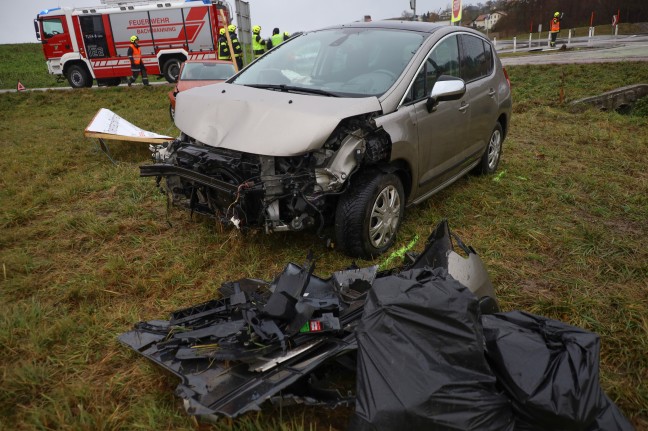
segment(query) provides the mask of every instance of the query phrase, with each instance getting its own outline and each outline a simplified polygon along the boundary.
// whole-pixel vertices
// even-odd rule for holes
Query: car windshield
[[[306,93],[353,97],[379,96],[386,92],[397,80],[423,41],[426,35],[419,32],[376,28],[342,28],[309,32],[289,40],[248,67],[240,75],[234,79],[233,83],[277,90],[298,92],[300,88]]]
[[[180,80],[186,81],[197,80],[225,80],[231,77],[235,72],[233,65],[229,63],[199,62],[186,62],[184,65]]]

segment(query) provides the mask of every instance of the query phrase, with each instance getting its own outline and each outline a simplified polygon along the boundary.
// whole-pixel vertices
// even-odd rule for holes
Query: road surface
[[[518,43],[517,56],[508,57],[504,56],[501,60],[504,66],[519,65],[595,63],[630,61],[648,61],[648,36],[642,35],[627,35],[618,37],[610,36],[598,36],[589,40],[585,37],[572,39],[567,51],[550,50],[544,42],[539,48],[537,42],[531,46],[534,51],[542,50],[542,53],[530,53],[526,56],[519,53],[529,52],[528,39],[522,46]],[[512,41],[498,41],[497,46],[499,55],[513,52]],[[567,43],[567,40],[558,39],[557,47]]]

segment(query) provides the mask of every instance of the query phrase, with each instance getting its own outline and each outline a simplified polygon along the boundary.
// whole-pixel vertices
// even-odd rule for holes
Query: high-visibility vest
[[[256,58],[257,57],[261,55],[265,52],[265,42],[261,37],[259,34],[255,34],[252,41],[254,54]]]
[[[271,37],[272,46],[275,47],[281,44],[284,40],[284,36],[281,34],[273,34]]]
[[[553,18],[551,22],[551,32],[559,32],[560,30],[560,20],[557,18]]]
[[[231,60],[231,55],[229,49],[229,48],[226,37],[224,35],[219,37],[218,42],[219,43],[218,50],[218,59],[221,60]]]
[[[138,66],[141,62],[141,49],[137,46],[135,46],[132,42],[130,46],[132,50],[132,57],[133,63]]]

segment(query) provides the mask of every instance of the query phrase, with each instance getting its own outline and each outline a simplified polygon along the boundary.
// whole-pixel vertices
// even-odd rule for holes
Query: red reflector
[[[510,79],[507,72],[505,67],[503,67],[503,72],[507,81],[507,82],[510,88],[511,84]]]

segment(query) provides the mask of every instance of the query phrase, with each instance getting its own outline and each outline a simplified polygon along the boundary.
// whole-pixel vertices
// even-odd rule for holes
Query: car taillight
[[[503,72],[507,82],[509,86],[510,89],[511,85],[510,79],[507,72],[505,67],[503,67]]]

